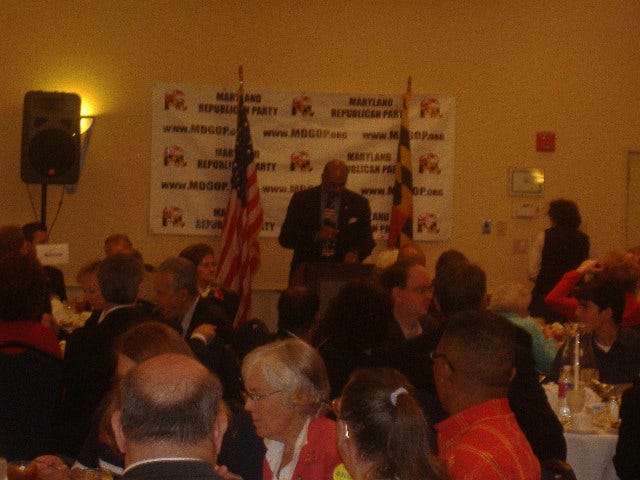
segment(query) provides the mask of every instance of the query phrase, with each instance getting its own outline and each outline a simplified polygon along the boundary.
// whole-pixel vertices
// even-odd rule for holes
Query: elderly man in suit
[[[194,359],[178,354],[163,354],[142,362],[123,378],[111,422],[116,441],[125,458],[125,469],[122,479],[129,480],[195,478],[206,480],[219,480],[215,465],[224,433],[227,427],[227,417],[221,407],[222,387],[218,379]]]
[[[310,189],[294,193],[289,205],[284,223],[281,228],[279,242],[282,247],[294,250],[290,273],[290,281],[300,265],[305,262],[319,262],[324,261],[344,263],[359,263],[370,254],[375,245],[372,234],[370,205],[366,198],[345,188],[348,175],[347,165],[342,160],[331,160],[324,167],[321,185]]]

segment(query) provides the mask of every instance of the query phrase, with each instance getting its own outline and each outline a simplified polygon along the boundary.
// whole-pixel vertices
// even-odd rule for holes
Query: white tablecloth
[[[600,432],[596,434],[577,433],[565,432],[565,437],[567,445],[567,461],[572,467],[576,475],[577,480],[618,480],[612,460],[614,455],[618,438],[618,434]]]

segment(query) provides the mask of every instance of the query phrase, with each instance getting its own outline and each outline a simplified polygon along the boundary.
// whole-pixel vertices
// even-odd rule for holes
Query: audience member
[[[55,332],[40,322],[46,303],[46,276],[41,265],[33,255],[17,252],[11,252],[0,256],[0,341],[17,341],[26,343],[49,353],[61,359],[62,355]]]
[[[622,287],[626,295],[626,299],[622,322],[622,326],[640,329],[640,303],[637,298],[638,286],[640,279],[640,271],[639,256],[623,251],[613,251],[601,262],[595,259],[588,259],[581,263],[579,267],[564,274],[561,279],[548,294],[545,299],[547,306],[568,320],[575,321],[578,302],[571,294],[574,288],[582,281],[587,280],[595,275],[601,275]]]
[[[317,328],[317,324],[319,315],[320,301],[318,294],[303,284],[289,287],[280,293],[277,306],[278,312],[278,320],[276,337],[282,339],[293,337],[301,339],[309,343],[314,329]]]
[[[436,262],[434,276],[432,283],[434,292],[434,298],[430,304],[429,311],[427,316],[429,325],[440,334],[444,326],[445,316],[441,311],[438,302],[435,298],[435,291],[442,288],[440,284],[445,283],[451,271],[454,271],[456,266],[469,263],[467,257],[460,251],[454,249],[450,249],[441,253]]]
[[[229,321],[233,323],[239,307],[239,298],[237,293],[215,282],[215,266],[214,251],[210,245],[203,243],[193,244],[185,248],[180,252],[179,256],[190,260],[197,268],[197,285],[199,293],[203,297],[211,298],[214,302],[221,306],[225,312]]]
[[[233,342],[233,348],[240,361],[252,350],[273,340],[273,336],[264,321],[254,318],[239,326],[234,335]]]
[[[185,258],[171,257],[161,263],[155,274],[154,283],[155,296],[154,301],[158,312],[164,321],[169,323],[181,333],[187,339],[200,335],[205,344],[209,343],[210,339],[215,336],[219,337],[227,344],[231,343],[233,335],[233,329],[228,318],[222,309],[209,299],[200,297],[197,288],[197,272],[194,264]],[[212,327],[205,332],[202,328],[195,330],[203,325]]]
[[[57,296],[62,303],[67,300],[66,288],[63,274],[61,270],[53,266],[45,265],[44,268],[47,278],[48,294],[51,296]],[[26,241],[32,245],[34,252],[38,245],[48,244],[49,240],[49,236],[47,228],[44,224],[38,222],[34,222],[23,225],[22,230]]]
[[[418,244],[413,242],[409,242],[401,246],[398,250],[397,263],[417,264],[426,266],[426,257],[424,252]]]
[[[329,393],[329,383],[324,365],[321,358],[315,349],[299,339],[288,339],[267,344],[254,350],[245,357],[242,367],[245,391],[245,408],[250,413],[258,435],[264,439],[266,450],[263,466],[263,480],[271,480],[275,478],[292,478],[298,480],[322,480],[331,479],[335,468],[341,461],[337,450],[335,422],[320,415]]]
[[[173,354],[162,354],[145,361],[135,367],[122,379],[117,407],[111,422],[117,444],[124,454],[126,467],[122,480],[138,480],[164,478],[195,478],[216,480],[220,478],[214,469],[224,433],[227,427],[227,417],[221,408],[222,386],[216,377],[195,360],[183,355]]]
[[[164,323],[149,321],[134,326],[121,335],[115,343],[114,352],[116,360],[115,380],[116,382],[127,374],[132,368],[146,360],[155,356],[167,353],[173,353],[187,355],[192,355],[191,349],[177,332]],[[83,469],[100,469],[105,470],[116,476],[122,475],[124,464],[124,459],[118,450],[113,448],[113,434],[110,429],[111,410],[107,408],[113,399],[107,394],[95,412],[91,429],[75,462],[73,467]],[[111,440],[110,444],[107,439]]]
[[[341,263],[359,263],[370,254],[375,245],[371,227],[371,211],[368,199],[345,188],[348,175],[347,165],[342,160],[331,160],[325,165],[322,175],[322,182],[320,186],[294,193],[287,210],[286,216],[280,231],[279,242],[282,247],[294,250],[290,271],[290,284],[301,263],[325,261]]]
[[[344,284],[329,305],[322,319],[316,335],[316,344],[326,366],[330,382],[332,398],[339,396],[351,373],[358,368],[376,366],[380,363],[381,358],[377,349],[385,341],[389,327],[393,321],[392,306],[388,294],[375,284],[363,279],[354,279]]]
[[[637,480],[640,476],[640,439],[640,386],[637,384],[623,393],[620,405],[620,419],[621,421],[615,455],[613,461],[616,472],[620,480]]]
[[[592,334],[590,339],[600,377],[600,382],[613,384],[636,382],[640,369],[640,333],[632,329],[621,326],[622,319],[626,298],[623,288],[600,274],[574,290],[573,295],[577,300],[576,319],[585,324]],[[558,379],[558,374],[561,367],[562,351],[557,354],[554,364],[554,378]]]
[[[529,307],[530,315],[545,318],[546,322],[563,321],[562,316],[556,314],[546,306],[544,300],[547,295],[567,271],[577,268],[589,255],[590,244],[589,237],[580,230],[581,217],[575,202],[563,199],[557,199],[550,202],[548,213],[551,223],[551,227],[540,233],[536,238],[530,250],[529,269],[529,278],[535,282],[532,292],[532,300]]]
[[[77,281],[81,287],[84,293],[83,297],[76,305],[76,311],[82,311],[88,309],[92,312],[91,316],[86,320],[85,324],[91,324],[97,321],[105,307],[106,302],[101,292],[97,274],[101,260],[96,260],[86,264],[81,267],[76,276]]]
[[[535,366],[531,336],[523,328],[516,327],[516,355],[515,359],[516,371],[515,376],[509,386],[508,395],[510,407],[514,413],[520,428],[525,435],[535,454],[541,462],[550,459],[564,460],[566,456],[566,443],[563,433],[563,427],[549,404],[544,390],[539,382],[539,375]],[[485,310],[487,304],[486,281],[485,273],[479,266],[464,262],[454,262],[453,266],[441,273],[440,281],[434,288],[434,301],[438,301],[442,311],[446,315],[444,325],[448,323],[446,319],[459,312],[468,310],[481,311]],[[539,428],[540,424],[545,424],[545,429]]]
[[[0,227],[0,256],[13,252],[17,252],[25,254],[29,253],[31,250],[31,246],[25,239],[20,227],[16,225],[4,225]]]
[[[66,392],[62,407],[60,423],[60,446],[63,453],[75,458],[90,429],[92,415],[99,402],[108,391],[116,365],[112,355],[113,346],[118,336],[134,325],[144,320],[144,315],[135,304],[144,269],[141,263],[131,255],[118,254],[101,261],[97,271],[98,283],[105,301],[104,309],[95,323],[90,323],[74,331],[67,340],[64,362],[64,383]]]
[[[546,337],[540,324],[528,315],[528,306],[531,300],[530,290],[527,286],[517,283],[508,283],[500,286],[493,291],[490,300],[490,309],[506,318],[523,329],[531,336],[534,359],[537,370],[544,375],[551,375],[553,363],[559,347],[558,342],[552,337]]]
[[[347,469],[354,480],[385,479],[408,480],[433,480],[445,478],[440,463],[431,453],[430,440],[431,431],[418,402],[412,394],[413,387],[403,375],[392,369],[362,369],[353,373],[340,398],[337,412],[338,448]]]
[[[405,374],[421,393],[428,392],[433,401],[428,402],[437,408],[425,405],[425,409],[431,418],[441,418],[441,411],[437,404],[429,355],[439,340],[439,330],[428,322],[427,317],[433,294],[431,279],[427,270],[422,264],[398,262],[381,273],[379,281],[390,295],[393,303],[393,318],[389,325],[388,335],[381,346],[385,365],[389,365]],[[422,402],[427,401],[426,397],[421,397]]]
[[[54,446],[52,428],[53,417],[60,400],[62,370],[60,361],[62,356],[54,331],[40,323],[46,300],[46,278],[41,265],[32,254],[13,250],[0,256],[0,456],[13,460],[28,458],[47,452]],[[21,348],[2,346],[3,342],[18,342],[31,348]]]
[[[433,286],[433,296],[442,315],[447,318],[457,312],[472,309],[476,310],[486,308],[488,301],[486,290],[486,274],[479,266],[471,263],[456,261],[450,266],[440,270],[439,275]]]
[[[436,387],[443,406],[451,417],[437,424],[439,457],[445,462],[451,480],[472,478],[493,479],[539,479],[541,474],[540,464],[518,424],[507,399],[509,384],[514,375],[515,359],[515,327],[505,319],[487,311],[467,311],[448,319],[446,328],[436,350],[432,354]]]
[[[202,298],[197,292],[196,266],[186,258],[172,257],[162,262],[155,273],[154,283],[156,312],[164,322],[176,329],[187,341],[200,361],[217,374],[221,379],[225,387],[226,398],[230,400],[239,397],[240,384],[238,378],[239,364],[229,348],[233,340],[233,330],[223,310],[208,298]]]
[[[122,233],[117,233],[109,235],[105,240],[104,245],[105,257],[110,257],[117,254],[131,254],[133,250],[133,245],[130,239],[126,234]]]

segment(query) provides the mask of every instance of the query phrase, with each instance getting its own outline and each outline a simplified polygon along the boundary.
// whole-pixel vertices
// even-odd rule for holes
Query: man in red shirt
[[[515,327],[506,319],[487,311],[465,311],[450,317],[444,333],[432,355],[436,389],[443,407],[451,416],[436,425],[439,455],[446,464],[450,480],[538,480],[541,474],[540,465],[509,406],[507,395],[510,382],[514,375],[515,345]]]

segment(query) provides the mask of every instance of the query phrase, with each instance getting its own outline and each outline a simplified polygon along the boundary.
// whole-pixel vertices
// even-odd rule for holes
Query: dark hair
[[[304,335],[312,327],[319,309],[320,301],[318,294],[306,286],[298,285],[285,289],[280,295],[277,306],[278,312],[278,331],[285,330],[300,336]]]
[[[264,321],[254,318],[239,326],[233,337],[232,343],[234,352],[238,355],[238,360],[242,361],[246,355],[256,348],[272,341],[272,335]]]
[[[434,296],[437,300],[442,314],[446,317],[450,316],[459,311],[481,308],[486,292],[486,277],[485,273],[479,266],[469,263],[461,263],[440,271],[440,275],[435,278],[433,283],[434,289]]]
[[[142,263],[132,255],[128,254],[117,254],[113,256],[105,258],[100,264],[97,271],[98,281],[102,295],[107,302],[118,304],[129,304],[134,302],[137,298],[139,287],[142,281],[144,273],[144,268]]]
[[[166,353],[176,353],[191,356],[193,355],[192,351],[189,346],[181,336],[173,329],[166,324],[155,321],[149,321],[134,326],[121,335],[117,340],[114,349],[115,353],[124,355],[133,361],[137,364],[155,356]]]
[[[516,327],[508,320],[503,317],[488,310],[469,310],[459,312],[449,318],[439,344],[438,349],[444,348],[447,356],[456,372],[464,376],[471,389],[476,382],[483,387],[504,389],[508,388],[515,363],[516,333]]]
[[[175,293],[183,288],[185,288],[190,295],[194,295],[198,294],[197,285],[197,268],[189,259],[178,257],[170,257],[161,263],[156,270],[157,273],[161,273],[168,272],[171,277],[170,283],[172,291]]]
[[[408,271],[414,264],[407,262],[396,262],[382,271],[379,277],[379,284],[389,293],[396,287],[406,288],[408,279]]]
[[[468,263],[467,257],[461,252],[452,248],[441,253],[436,262],[435,269],[435,277],[443,273],[448,269],[456,266],[461,264]]]
[[[196,376],[190,369],[177,372],[173,371],[150,389],[145,376],[145,361],[126,375],[121,381],[119,400],[122,428],[127,439],[138,443],[165,442],[192,445],[205,440],[211,433],[212,426],[219,411],[222,394],[221,382],[210,372]]]
[[[47,232],[47,227],[43,223],[39,222],[32,222],[26,224],[22,227],[22,231],[26,240],[32,243],[36,232],[41,231]]]
[[[15,253],[20,252],[26,240],[24,235],[20,227],[16,225],[7,225],[3,226],[0,226],[0,256],[9,253]]]
[[[16,252],[10,252],[0,257],[0,320],[9,322],[19,320],[40,321],[41,316],[44,311],[47,298],[46,276],[41,265],[33,255]]]
[[[355,279],[344,284],[329,305],[321,321],[316,339],[317,343],[329,337],[338,344],[361,350],[370,348],[379,344],[385,339],[389,324],[393,319],[393,310],[391,296],[379,286],[371,281],[363,279]]]
[[[201,261],[203,260],[206,255],[210,254],[214,257],[214,252],[213,248],[209,245],[205,243],[199,243],[190,245],[185,248],[179,253],[179,257],[187,259],[191,261],[194,265],[198,266]]]
[[[581,223],[581,217],[577,206],[574,201],[563,199],[557,199],[550,202],[549,207],[548,214],[551,219],[557,226],[569,228],[574,230],[578,229]]]
[[[614,323],[621,324],[624,310],[626,305],[626,294],[624,288],[617,282],[609,280],[605,275],[600,274],[590,280],[575,288],[572,295],[579,301],[590,301],[597,305],[600,312],[610,307],[612,311],[612,319]]]
[[[430,428],[419,404],[413,394],[414,389],[405,376],[399,372],[388,368],[359,369],[353,373],[343,390],[340,402],[339,419],[347,424],[349,436],[355,444],[358,456],[373,464],[373,470],[369,472],[371,478],[381,478],[403,480],[424,480],[442,478],[438,462],[430,452]]]
[[[103,260],[94,260],[82,266],[79,270],[76,276],[76,281],[80,282],[82,278],[94,273],[97,274],[98,269],[102,261]]]

